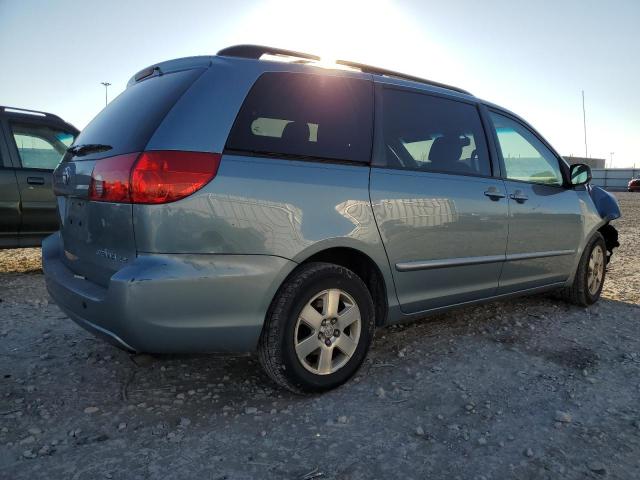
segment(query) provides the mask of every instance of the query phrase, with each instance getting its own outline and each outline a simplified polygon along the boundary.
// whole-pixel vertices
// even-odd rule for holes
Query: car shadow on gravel
[[[620,308],[638,313],[640,309],[637,305],[603,299],[600,305],[587,309],[571,306],[543,295],[456,310],[404,324],[386,327],[378,330],[370,353],[353,383],[359,383],[379,369],[400,367],[404,363],[410,363],[416,352],[422,353],[435,364],[446,361],[456,350],[451,344],[462,343],[477,348],[505,351],[519,351],[528,356],[538,358],[551,368],[558,368],[571,372],[595,372],[601,362],[601,355],[591,347],[582,344],[571,330],[571,339],[563,334],[563,327],[574,322],[585,323],[583,317],[595,318],[601,317],[600,311]],[[156,399],[180,394],[175,392],[198,392],[211,388],[223,391],[227,402],[244,404],[248,394],[261,396],[263,400],[282,399],[295,402],[300,397],[277,387],[263,372],[256,355],[205,354],[197,355],[161,355],[135,354],[129,356],[130,361],[123,364],[125,376],[132,375],[126,381],[124,395],[135,401],[142,401],[147,393],[153,392]],[[183,398],[177,398],[176,405],[181,405]],[[143,382],[142,387],[136,388],[136,382]],[[350,382],[341,389],[349,389]],[[128,355],[116,349],[119,355]]]

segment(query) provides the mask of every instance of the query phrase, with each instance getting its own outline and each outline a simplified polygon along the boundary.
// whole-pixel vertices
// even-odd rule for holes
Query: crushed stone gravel
[[[148,479],[212,478],[217,479],[355,479],[388,478],[420,479],[591,478],[640,478],[640,272],[640,193],[619,193],[624,217],[616,222],[621,244],[609,267],[602,300],[588,309],[571,306],[546,295],[512,300],[452,311],[410,324],[380,329],[368,358],[352,382],[324,395],[300,397],[276,388],[262,372],[255,355],[132,356],[91,336],[72,322],[49,299],[44,284],[38,249],[0,250],[0,479],[29,480],[42,478],[87,479],[105,478]]]

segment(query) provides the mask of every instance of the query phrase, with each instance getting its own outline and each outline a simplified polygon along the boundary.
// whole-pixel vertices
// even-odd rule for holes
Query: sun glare
[[[428,36],[428,32],[409,17],[391,0],[349,1],[328,0],[320,3],[312,3],[299,0],[274,0],[262,4],[249,12],[243,23],[246,27],[238,34],[237,43],[258,43],[316,54],[322,58],[322,65],[335,68],[335,60],[340,59],[364,63],[444,80],[457,70],[457,66],[442,46]]]

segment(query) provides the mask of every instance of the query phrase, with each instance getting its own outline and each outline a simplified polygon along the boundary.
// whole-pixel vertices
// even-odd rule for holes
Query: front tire
[[[574,304],[585,307],[594,304],[600,297],[605,279],[606,272],[607,254],[606,246],[604,238],[598,231],[592,238],[587,245],[580,260],[572,285],[566,288],[562,291],[562,295],[565,300]]]
[[[302,265],[281,287],[271,305],[260,340],[258,350],[260,361],[266,372],[277,384],[296,393],[325,391],[339,386],[353,376],[363,362],[373,338],[375,326],[375,311],[371,296],[364,282],[352,271],[337,265],[319,262]]]

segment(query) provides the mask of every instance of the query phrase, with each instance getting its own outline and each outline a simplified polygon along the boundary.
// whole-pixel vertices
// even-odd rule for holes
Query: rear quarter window
[[[373,86],[370,81],[345,77],[295,73],[272,72],[263,74],[255,83],[244,102],[235,121],[226,145],[227,149],[251,153],[338,160],[368,163],[371,155],[373,120]]]

